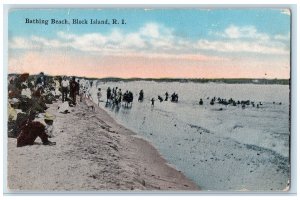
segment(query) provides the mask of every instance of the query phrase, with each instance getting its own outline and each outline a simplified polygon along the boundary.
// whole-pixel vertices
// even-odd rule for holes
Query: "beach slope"
[[[143,139],[136,137],[135,133],[116,123],[105,111],[100,108],[96,107],[94,111],[82,103],[71,109],[70,113],[64,114],[58,112],[59,103],[50,104],[47,111],[57,116],[54,122],[54,137],[49,139],[57,143],[55,146],[44,146],[38,137],[34,145],[16,148],[16,139],[12,138],[8,138],[8,146],[7,157],[8,162],[7,177],[8,190],[11,192],[36,191],[46,192],[57,191],[116,191],[145,190],[192,191],[199,190],[198,186],[188,179],[180,172],[168,165],[153,146]]]

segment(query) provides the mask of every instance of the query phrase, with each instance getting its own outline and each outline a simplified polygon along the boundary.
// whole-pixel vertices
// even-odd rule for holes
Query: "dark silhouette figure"
[[[171,96],[171,102],[173,102],[177,103],[178,101],[178,94],[177,94],[174,92]]]
[[[111,91],[110,87],[108,87],[107,92],[107,104],[108,102],[111,98]]]
[[[45,133],[45,127],[42,123],[31,121],[33,122],[29,122],[23,127],[22,128],[21,132],[19,135],[17,139],[17,147],[20,147],[28,145],[33,145],[36,138],[39,137],[40,137],[44,145],[53,145],[57,144],[54,142],[50,142],[48,139],[49,136]]]
[[[165,101],[168,101],[168,97],[169,95],[167,91],[165,94]]]
[[[36,85],[39,89],[39,87],[44,87],[45,85],[45,76],[43,72],[41,72],[38,77],[36,81]]]
[[[80,92],[80,85],[79,80],[77,80],[76,87],[76,95],[79,95],[80,94],[79,90]]]
[[[199,105],[203,105],[203,100],[201,99],[200,98]]]
[[[142,89],[139,93],[139,96],[138,101],[141,102],[142,102],[144,98],[144,93]]]
[[[151,100],[151,105],[153,108],[154,104],[155,101],[153,97]]]
[[[158,99],[161,103],[163,100],[163,98],[162,97],[158,95]]]
[[[77,87],[77,82],[75,81],[75,77],[73,77],[71,82],[70,83],[70,95],[72,102],[73,105],[76,105],[76,97],[77,89],[78,85]]]
[[[125,107],[128,108],[130,104],[132,106],[133,97],[133,93],[130,91],[126,91],[124,95],[123,96],[123,100],[125,103]]]

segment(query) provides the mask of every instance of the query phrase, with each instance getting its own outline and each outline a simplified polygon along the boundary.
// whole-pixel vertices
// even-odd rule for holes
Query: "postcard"
[[[33,9],[10,9],[8,15],[8,68],[7,81],[8,85],[7,108],[7,191],[12,193],[35,192],[166,192],[252,192],[288,192],[291,185],[291,116],[290,112],[291,48],[291,10],[287,8],[196,8],[125,8],[81,9],[77,8]]]

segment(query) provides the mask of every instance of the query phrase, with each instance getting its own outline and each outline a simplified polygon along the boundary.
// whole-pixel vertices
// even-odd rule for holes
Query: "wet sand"
[[[8,138],[8,167],[7,171],[8,175],[8,190],[12,192],[35,191],[47,192],[56,191],[84,191],[89,192],[102,191],[141,191],[145,190],[150,191],[190,191],[201,190],[198,186],[187,178],[179,171],[167,164],[166,160],[162,158],[156,149],[149,142],[137,137],[135,133],[120,125],[103,110],[95,105],[95,112],[82,103],[71,109],[71,112],[67,114],[58,113],[57,109],[60,103],[55,103],[50,105],[47,111],[57,116],[54,122],[54,137],[49,139],[57,143],[55,146],[44,146],[38,137],[34,145],[16,148],[16,139],[12,138]]]

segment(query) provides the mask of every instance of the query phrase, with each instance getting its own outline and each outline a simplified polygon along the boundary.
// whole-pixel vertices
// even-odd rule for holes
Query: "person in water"
[[[155,101],[153,97],[151,100],[151,106],[154,107],[154,103]]]
[[[169,95],[167,91],[165,94],[165,101],[168,101],[168,97]]]
[[[158,99],[161,103],[163,100],[163,98],[162,97],[158,95]]]
[[[122,91],[120,88],[118,92],[117,91],[116,102],[117,106],[121,103],[122,99]]]
[[[199,105],[203,105],[203,100],[201,99],[200,98]]]
[[[143,90],[140,90],[138,101],[141,102],[142,102],[144,97],[144,93]]]

